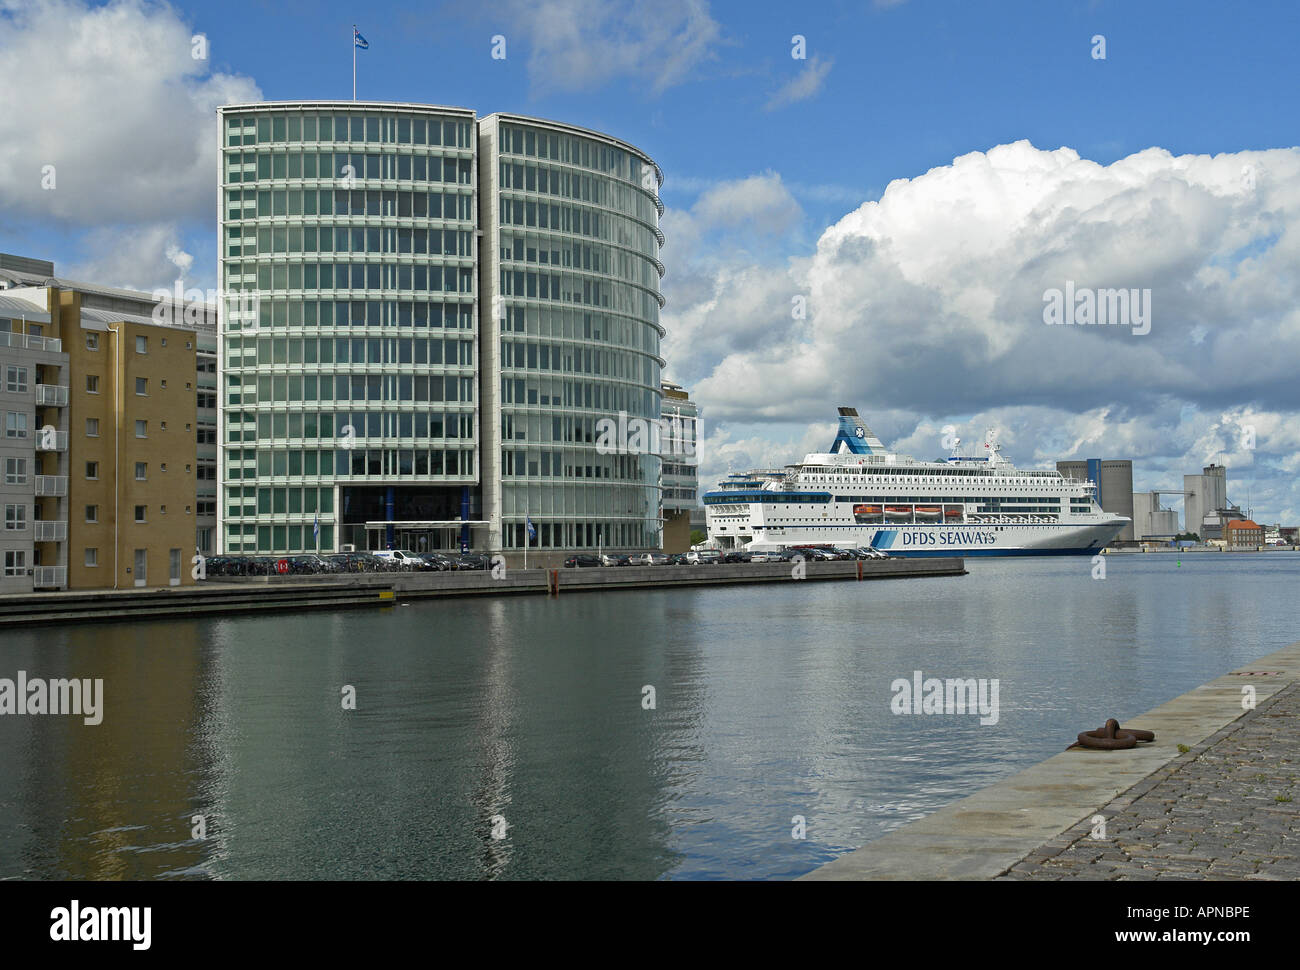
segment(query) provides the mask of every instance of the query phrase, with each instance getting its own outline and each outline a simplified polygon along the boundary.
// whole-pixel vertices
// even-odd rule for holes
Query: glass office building
[[[469,109],[370,102],[297,102],[238,105],[219,108],[219,279],[224,295],[220,326],[220,552],[265,554],[376,548],[509,550],[520,547],[530,517],[541,549],[659,547],[659,457],[640,453],[599,454],[595,424],[601,417],[659,416],[659,386],[660,172],[647,156],[613,138],[563,125],[500,114],[479,121]]]
[[[529,547],[547,550],[660,548],[660,457],[620,433],[616,451],[599,447],[601,420],[659,419],[661,395],[660,261],[661,172],[651,158],[630,145],[590,130],[508,114],[493,114],[479,123],[483,248],[481,256],[484,370],[497,378],[484,381],[485,405],[497,419],[485,426],[485,512],[501,549],[522,549],[530,520],[537,534]]]
[[[220,332],[222,388],[220,450],[222,552],[272,553],[415,544],[428,548],[474,542],[470,532],[481,511],[478,432],[475,120],[473,111],[428,106],[339,102],[242,104],[220,108],[220,280],[224,293]],[[424,537],[395,534],[407,522]]]

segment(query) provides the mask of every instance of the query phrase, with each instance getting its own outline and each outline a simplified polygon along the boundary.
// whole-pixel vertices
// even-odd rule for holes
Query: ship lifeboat
[[[962,508],[950,507],[945,510],[944,514],[945,518],[952,519],[956,519],[962,517]]]
[[[877,516],[882,514],[882,506],[857,504],[853,508],[853,512],[855,516]]]
[[[904,506],[888,506],[884,508],[886,516],[893,518],[910,518],[912,514],[912,508]]]
[[[941,516],[942,510],[939,506],[916,506],[915,511],[917,519],[937,519]]]

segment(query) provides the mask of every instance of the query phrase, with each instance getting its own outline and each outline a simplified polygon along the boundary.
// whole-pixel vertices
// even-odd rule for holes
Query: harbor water
[[[4,714],[0,724],[0,878],[397,879],[789,879],[1054,753],[1110,716],[1128,719],[1231,669],[1300,639],[1290,601],[1300,577],[1300,554],[1113,555],[1101,580],[1088,558],[971,560],[965,577],[869,582],[832,582],[429,601],[376,609],[32,628],[0,631],[0,677],[103,679],[102,724],[69,715]],[[892,683],[930,677],[997,680],[997,723],[977,714],[894,713]]]

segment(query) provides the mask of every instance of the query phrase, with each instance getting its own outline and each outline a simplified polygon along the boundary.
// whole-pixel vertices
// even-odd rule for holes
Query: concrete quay
[[[954,558],[816,562],[802,563],[802,579],[796,579],[790,563],[560,569],[508,569],[495,576],[491,570],[304,575],[300,576],[215,577],[192,586],[131,590],[0,595],[0,628],[31,624],[145,618],[172,618],[189,613],[238,614],[267,611],[385,606],[417,599],[480,595],[561,595],[572,592],[681,588],[777,582],[875,580],[965,575],[964,559]]]
[[[1300,642],[1222,676],[1122,724],[1155,732],[1156,741],[1123,751],[1068,750],[898,829],[801,877],[810,880],[1182,879],[1294,879],[1300,876],[1300,817],[1295,800],[1300,774]],[[1105,838],[1092,839],[1094,815],[1105,817]],[[1245,687],[1255,689],[1255,709],[1242,706]]]

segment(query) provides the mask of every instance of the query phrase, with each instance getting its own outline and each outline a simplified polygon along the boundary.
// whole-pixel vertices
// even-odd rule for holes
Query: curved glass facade
[[[660,172],[650,157],[616,139],[583,129],[506,114],[479,119],[468,109],[366,102],[284,102],[219,108],[219,279],[225,298],[220,309],[219,552],[269,555],[371,548],[520,550],[531,518],[535,550],[659,548],[661,531],[659,441],[629,429],[660,416]]]
[[[485,458],[500,469],[485,482],[485,510],[499,524],[502,549],[522,549],[529,519],[537,532],[529,546],[546,550],[660,547],[660,459],[650,441],[627,431],[639,418],[657,422],[660,414],[661,277],[658,187],[663,179],[654,161],[629,145],[588,130],[501,113],[480,121],[484,239],[482,301],[485,364],[498,378],[483,388],[500,420],[485,432]],[[617,432],[601,446],[602,421],[612,422]]]
[[[382,546],[392,539],[391,530],[373,524],[396,521],[444,522],[476,518],[479,502],[476,270],[476,173],[473,111],[342,102],[257,104],[220,109],[220,276],[227,300],[222,309],[222,550],[235,553],[274,553]],[[461,538],[454,527],[433,530],[421,544],[447,545]]]

